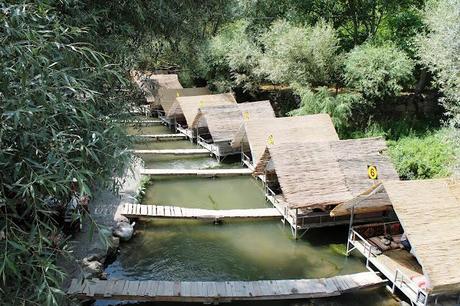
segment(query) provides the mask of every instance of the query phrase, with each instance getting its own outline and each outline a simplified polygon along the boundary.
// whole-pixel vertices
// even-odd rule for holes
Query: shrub
[[[426,179],[447,176],[451,174],[451,167],[455,158],[453,144],[449,142],[445,134],[441,132],[427,134],[421,137],[413,136],[408,136],[396,141],[389,141],[389,151],[400,177],[404,179]]]
[[[359,95],[347,93],[337,94],[333,94],[325,87],[321,87],[314,91],[310,89],[296,85],[294,86],[296,94],[300,96],[301,102],[300,107],[290,112],[289,115],[301,115],[322,113],[326,113],[330,115],[335,126],[339,134],[344,132],[348,125],[352,114],[352,109],[354,105],[360,103],[361,99]]]

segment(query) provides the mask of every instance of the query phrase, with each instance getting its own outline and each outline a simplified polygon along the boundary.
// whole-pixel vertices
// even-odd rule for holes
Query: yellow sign
[[[243,117],[244,121],[248,121],[249,119],[249,112],[248,111],[244,111],[243,113]]]
[[[268,145],[274,145],[274,137],[273,135],[269,135],[267,142]]]
[[[376,166],[374,165],[368,165],[368,175],[369,179],[376,180],[378,179],[378,171]]]
[[[199,107],[201,108],[205,106],[205,102],[201,100],[200,102],[199,100]]]

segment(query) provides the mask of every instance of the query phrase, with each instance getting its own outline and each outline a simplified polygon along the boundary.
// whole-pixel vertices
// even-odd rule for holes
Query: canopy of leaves
[[[335,72],[338,46],[338,40],[335,31],[331,25],[321,22],[312,27],[306,26],[296,26],[284,21],[276,21],[269,30],[261,36],[260,41],[264,48],[264,52],[260,59],[260,66],[257,72],[262,75],[266,75],[268,79],[274,82],[291,84],[295,82],[304,85],[312,84],[317,85],[326,84],[331,81]]]
[[[354,49],[347,55],[344,64],[344,77],[347,85],[356,90],[371,101],[374,99],[381,99],[398,94],[403,88],[404,83],[411,79],[414,66],[413,61],[403,52],[391,46],[374,46],[369,44],[365,44]]]
[[[209,66],[209,73],[215,76],[213,83],[219,91],[229,90],[233,87],[240,86],[247,90],[254,90],[260,82],[260,80],[253,70],[258,66],[258,62],[261,55],[259,46],[253,41],[247,32],[247,22],[242,20],[237,22],[228,24],[220,30],[218,34],[211,39],[206,60]]]
[[[430,1],[426,8],[424,21],[427,25],[428,31],[425,35],[420,36],[417,41],[418,45],[418,55],[422,64],[435,75],[436,84],[445,95],[444,104],[452,117],[452,121],[460,126],[460,21],[460,0],[440,0],[438,1]]]
[[[125,169],[129,156],[126,151],[127,140],[123,130],[112,123],[107,116],[125,110],[120,90],[124,81],[115,67],[109,64],[106,57],[93,49],[91,45],[79,42],[79,38],[87,34],[82,28],[67,25],[62,14],[54,7],[43,2],[24,4],[0,4],[0,11],[0,58],[0,119],[0,166],[2,173],[0,177],[0,255],[0,300],[7,305],[20,304],[59,304],[58,300],[61,293],[59,287],[62,275],[55,265],[56,257],[66,253],[59,235],[59,229],[54,220],[55,211],[47,205],[50,196],[66,204],[71,194],[71,181],[77,180],[81,194],[90,194],[95,186],[102,187],[112,185],[112,177]]]

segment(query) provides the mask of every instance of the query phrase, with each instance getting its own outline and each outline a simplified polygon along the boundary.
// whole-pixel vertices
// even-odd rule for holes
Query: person
[[[411,250],[411,246],[409,240],[408,240],[406,235],[404,231],[401,237],[400,244],[400,248],[403,249],[404,249],[410,252]]]

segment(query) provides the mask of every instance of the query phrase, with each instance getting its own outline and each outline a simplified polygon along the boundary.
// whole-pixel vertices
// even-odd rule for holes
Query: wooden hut
[[[339,139],[331,119],[328,114],[311,115],[290,117],[249,120],[243,125],[235,136],[231,146],[234,148],[239,148],[242,153],[242,160],[249,168],[253,169],[266,148],[267,144],[280,144],[298,142],[306,142],[311,141],[315,142],[340,140]]]
[[[211,152],[219,161],[223,158],[229,155],[240,154],[239,148],[236,149],[231,146],[231,142],[239,130],[241,126],[245,121],[270,118],[275,118],[275,114],[269,100],[265,101],[250,102],[235,104],[227,104],[219,106],[212,106],[200,108],[192,124],[192,129],[196,130],[197,138],[197,143]]]
[[[385,141],[381,138],[368,138],[364,139],[341,140],[326,142],[300,142],[268,145],[255,168],[254,175],[261,175],[265,176],[266,196],[290,224],[296,237],[299,230],[307,230],[311,228],[331,226],[349,223],[349,217],[330,217],[330,211],[336,206],[354,198],[370,188],[376,182],[369,178],[368,167],[372,166],[378,168],[378,179],[398,179],[398,176],[389,158],[383,153],[386,149]],[[379,213],[361,214],[357,219],[361,222],[380,221],[386,215]]]
[[[158,100],[158,92],[159,88],[176,89],[181,89],[183,88],[178,79],[177,74],[156,74],[152,72],[146,71],[142,71],[132,70],[130,73],[133,80],[143,92],[145,96],[147,103],[152,107],[150,108],[156,109],[160,107],[160,104]]]
[[[460,182],[449,179],[434,179],[432,180],[398,181],[385,181],[375,186],[372,191],[362,195],[358,201],[348,202],[336,207],[330,214],[337,216],[344,216],[359,212],[376,212],[380,208],[383,212],[388,209],[387,205],[374,205],[379,202],[380,194],[386,194],[397,218],[397,222],[389,223],[376,223],[352,227],[349,233],[347,253],[353,250],[357,250],[366,257],[366,262],[369,269],[381,272],[390,282],[390,287],[393,291],[397,288],[409,298],[413,305],[426,305],[442,299],[454,298],[454,303],[460,299],[460,230],[456,225],[460,211]],[[404,235],[407,239],[405,244],[400,240],[405,240]]]
[[[184,96],[177,97],[167,113],[167,117],[174,120],[176,123],[176,129],[181,133],[185,134],[192,140],[196,135],[191,127],[195,118],[197,115],[200,108],[211,106],[217,106],[235,104],[237,103],[232,93],[224,93],[222,94],[214,94],[212,95],[208,94],[204,95]]]
[[[186,88],[178,89],[158,88],[158,101],[161,106],[161,110],[158,111],[158,116],[166,125],[170,126],[174,126],[175,122],[174,123],[174,118],[169,118],[167,115],[171,109],[174,103],[178,97],[207,95],[211,93],[207,87],[200,87],[198,88]]]

